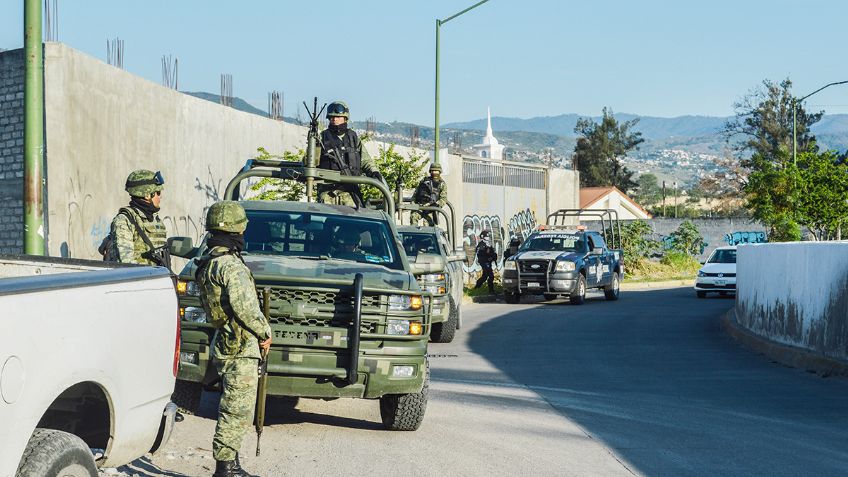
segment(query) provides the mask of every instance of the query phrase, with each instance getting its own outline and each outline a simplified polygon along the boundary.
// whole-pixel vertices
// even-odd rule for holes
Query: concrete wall
[[[275,153],[305,146],[304,128],[239,111],[180,93],[113,67],[62,44],[48,43],[45,48],[45,84],[48,179],[49,254],[86,258],[97,257],[96,248],[109,230],[110,221],[119,208],[129,201],[123,186],[128,173],[139,168],[161,170],[166,181],[161,214],[170,235],[185,235],[200,238],[207,207],[220,199],[227,182],[248,158],[254,157],[258,146],[262,146]]]
[[[24,159],[23,148],[24,110],[23,104],[24,86],[24,57],[22,49],[0,52],[0,253],[23,253],[23,165]]]
[[[753,333],[769,340],[806,349],[827,357],[848,362],[848,242],[831,242],[780,243],[742,246],[738,248],[736,315],[738,324]]]

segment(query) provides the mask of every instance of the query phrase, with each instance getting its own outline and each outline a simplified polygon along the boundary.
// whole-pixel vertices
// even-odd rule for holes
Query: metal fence
[[[546,185],[546,169],[509,164],[495,163],[488,161],[463,158],[463,183],[470,183],[544,190]]]

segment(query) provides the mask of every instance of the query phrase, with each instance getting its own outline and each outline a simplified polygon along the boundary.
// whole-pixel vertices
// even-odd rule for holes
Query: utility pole
[[[674,183],[673,181],[674,197],[674,217],[678,219],[678,190],[676,180]]]
[[[45,243],[43,198],[44,118],[42,13],[41,0],[24,0],[24,37],[25,71],[24,102],[24,254],[45,255]]]
[[[666,218],[666,183],[665,179],[662,183],[662,214],[663,218]]]

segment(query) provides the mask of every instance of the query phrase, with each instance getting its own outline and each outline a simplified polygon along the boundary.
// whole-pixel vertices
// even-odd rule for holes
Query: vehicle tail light
[[[173,362],[173,376],[176,378],[178,374],[179,366],[180,351],[181,333],[181,318],[179,310],[176,316],[176,331],[175,346]]]

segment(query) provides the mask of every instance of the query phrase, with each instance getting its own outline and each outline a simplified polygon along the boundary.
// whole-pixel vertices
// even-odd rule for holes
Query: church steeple
[[[498,140],[494,137],[491,124],[491,115],[490,108],[487,106],[487,123],[486,134],[483,139],[481,144],[475,145],[472,147],[480,157],[491,159],[502,160],[503,158],[503,150],[505,146],[499,144]]]

